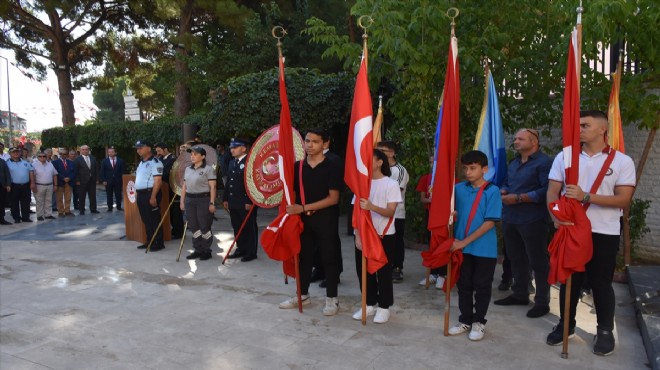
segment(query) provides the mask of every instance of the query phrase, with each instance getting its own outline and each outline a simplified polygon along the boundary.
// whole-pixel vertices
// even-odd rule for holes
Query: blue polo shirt
[[[9,169],[12,181],[12,183],[17,184],[26,184],[30,182],[29,174],[33,169],[32,164],[22,159],[18,161],[14,161],[10,159],[7,162]]]
[[[136,171],[136,175],[135,186],[136,190],[144,190],[153,187],[154,181],[154,177],[158,177],[162,175],[164,168],[162,162],[153,156],[148,159],[141,161]]]
[[[467,180],[455,185],[455,207],[457,214],[456,220],[454,224],[454,234],[456,239],[462,240],[467,236],[465,232],[467,223],[472,207],[477,195],[479,188],[474,188]],[[500,221],[502,212],[502,204],[500,191],[498,187],[493,184],[489,184],[484,191],[481,198],[475,215],[471,222],[468,235],[473,233],[476,230],[486,221]],[[463,249],[463,253],[470,254],[476,256],[493,258],[497,258],[497,237],[495,228],[491,228],[486,233],[476,240],[469,244]]]
[[[514,158],[508,165],[507,177],[502,187],[506,191],[511,194],[526,194],[533,202],[519,203],[503,206],[502,221],[511,224],[527,224],[548,219],[549,215],[546,205],[546,196],[549,181],[548,176],[552,163],[552,159],[540,150],[528,157],[528,161],[523,164],[519,155]]]

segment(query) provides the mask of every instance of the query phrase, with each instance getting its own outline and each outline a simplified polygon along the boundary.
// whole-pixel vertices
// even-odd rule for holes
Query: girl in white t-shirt
[[[374,274],[367,274],[367,316],[375,315],[373,323],[384,323],[388,321],[390,315],[389,308],[393,303],[392,264],[388,263],[392,260],[395,243],[395,231],[393,217],[398,203],[402,201],[400,189],[397,182],[389,178],[390,170],[386,155],[382,151],[375,149],[373,154],[372,179],[369,199],[360,198],[359,203],[360,208],[371,211],[371,217],[376,231],[381,238],[381,243],[388,260],[389,261]],[[359,281],[361,286],[362,244],[359,234],[355,233],[355,258]],[[362,307],[352,317],[357,320],[361,320],[362,314]]]

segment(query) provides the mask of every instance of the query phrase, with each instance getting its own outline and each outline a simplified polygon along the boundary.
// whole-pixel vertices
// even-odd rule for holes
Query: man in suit
[[[96,160],[90,153],[90,148],[86,145],[80,146],[80,155],[74,162],[77,174],[76,185],[78,186],[79,204],[79,215],[85,215],[85,198],[89,194],[90,213],[98,213],[96,201],[96,186],[98,175]]]
[[[73,185],[74,185],[76,178],[76,171],[74,162],[68,159],[68,150],[63,148],[58,150],[60,157],[52,162],[52,163],[58,174],[57,177],[57,189],[56,193],[57,209],[58,214],[60,217],[67,216],[73,216],[71,209],[71,202],[74,191]]]
[[[115,148],[111,146],[107,150],[107,157],[101,161],[100,179],[106,189],[106,195],[108,208],[107,212],[112,212],[113,208],[113,194],[116,202],[117,210],[122,210],[122,186],[123,188],[122,178],[125,168],[124,162],[121,158],[117,157]]]
[[[246,165],[248,140],[244,139],[232,139],[230,146],[230,150],[234,159],[230,161],[228,169],[228,179],[226,188],[223,194],[223,204],[224,208],[229,210],[231,222],[235,237],[252,207],[255,207],[247,194],[244,181],[244,172]],[[241,258],[241,261],[246,262],[253,260],[257,258],[257,252],[258,242],[257,238],[258,230],[256,219],[257,215],[257,208],[251,212],[251,213],[237,241],[237,251],[227,258]]]
[[[170,200],[175,199],[169,211],[172,229],[171,236],[172,240],[179,239],[183,236],[183,231],[184,225],[182,212],[180,208],[180,197],[174,193],[172,187],[169,187],[169,194]],[[157,157],[163,164],[163,170],[162,181],[165,183],[170,184],[170,173],[176,158],[169,150],[167,144],[163,143],[158,143],[155,145]]]

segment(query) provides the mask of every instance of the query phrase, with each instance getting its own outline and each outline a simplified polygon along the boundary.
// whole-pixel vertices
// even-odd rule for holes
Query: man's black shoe
[[[35,214],[36,212],[32,210],[30,210],[29,213],[31,214]]]
[[[119,211],[123,211],[123,208],[119,207],[115,208]]]
[[[499,300],[494,301],[495,306],[496,305],[500,305],[504,306],[517,305],[525,306],[529,304],[530,302],[528,298],[521,299],[513,297],[511,295],[507,297]]]
[[[547,336],[546,343],[549,345],[555,346],[559,345],[563,343],[563,323],[560,322],[557,326],[554,327],[552,332]],[[569,327],[568,339],[575,337],[575,329]]]
[[[16,224],[21,223],[21,219],[19,217],[18,219],[14,219],[14,223]]]
[[[202,253],[199,258],[201,260],[207,260],[212,258],[212,253],[210,252],[205,252],[207,253]]]
[[[154,252],[159,251],[165,248],[165,246],[163,245],[152,245],[150,249],[149,250],[150,252]]]
[[[527,313],[526,316],[530,318],[536,318],[541,317],[549,313],[549,306],[538,306],[536,305],[530,309]]]
[[[55,217],[51,215],[52,216],[46,216],[45,219],[55,219]]]
[[[508,281],[502,280],[500,284],[498,286],[498,290],[501,291],[508,291],[512,285],[510,281]]]
[[[195,251],[186,257],[186,259],[191,260],[193,260],[200,257],[201,255],[201,253],[197,251]]]
[[[238,258],[243,257],[242,253],[241,253],[238,251],[236,251],[236,252],[232,254],[227,257],[229,259],[234,259]]]
[[[44,221],[45,220],[44,217],[39,216],[38,218],[37,216],[37,220],[40,221]]]
[[[392,272],[392,282],[395,283],[399,283],[403,281],[403,273],[401,268],[394,268]]]
[[[146,249],[147,247],[147,245],[145,244],[141,244],[143,245],[140,245],[136,248],[139,249]]]
[[[85,215],[85,211],[79,211],[79,215]]]
[[[256,259],[258,257],[255,255],[247,255],[241,258],[241,262],[248,262]]]
[[[179,235],[172,235],[171,238],[171,240],[176,240],[181,239],[181,236]]]
[[[24,222],[34,222],[29,218],[22,218],[21,221]]]
[[[106,211],[109,213],[113,212],[113,210],[114,209],[110,208]]]
[[[324,274],[321,273],[319,269],[315,268],[314,268],[311,275],[310,282],[310,283],[322,280],[326,279],[325,278]]]
[[[101,213],[97,210],[91,210],[90,213],[95,214]]]
[[[0,225],[12,225],[12,223],[8,221],[7,221],[4,219],[0,219]]]
[[[603,356],[607,356],[613,353],[615,346],[615,340],[612,332],[599,329],[597,329],[597,333],[594,337],[593,353],[597,355]]]

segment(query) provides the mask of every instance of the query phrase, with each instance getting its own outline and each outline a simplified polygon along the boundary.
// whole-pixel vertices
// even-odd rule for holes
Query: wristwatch
[[[210,204],[211,205],[215,205],[215,202],[211,201]]]
[[[522,198],[521,194],[516,194],[516,201],[517,203],[521,203],[522,202]]]
[[[583,197],[582,201],[583,205],[584,203],[588,203],[590,200],[590,195],[589,193],[585,193],[584,197]]]

